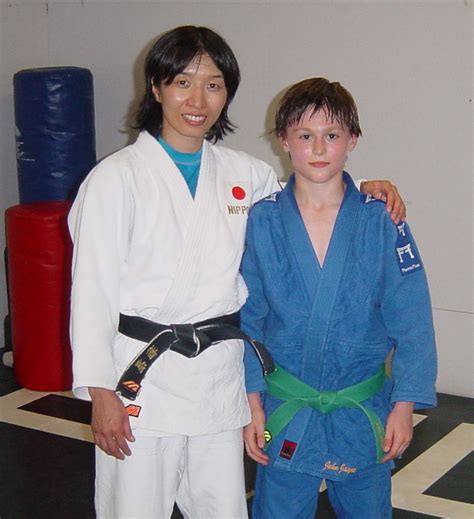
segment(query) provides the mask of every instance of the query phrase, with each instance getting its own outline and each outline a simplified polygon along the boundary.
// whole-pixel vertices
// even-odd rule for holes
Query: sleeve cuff
[[[414,395],[392,394],[391,399],[391,403],[392,405],[398,402],[414,402],[414,410],[436,407],[437,405],[437,400],[436,395]]]

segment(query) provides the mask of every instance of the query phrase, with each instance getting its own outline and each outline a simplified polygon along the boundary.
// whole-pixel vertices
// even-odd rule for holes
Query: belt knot
[[[324,414],[330,412],[335,409],[337,405],[337,401],[338,395],[336,391],[321,391],[316,395],[310,398],[310,405],[315,408],[320,412]]]
[[[201,349],[208,347],[212,341],[205,333],[197,328],[192,324],[172,324],[170,327],[174,336],[174,338],[170,346],[170,349],[179,353],[189,358],[197,356],[200,353]]]

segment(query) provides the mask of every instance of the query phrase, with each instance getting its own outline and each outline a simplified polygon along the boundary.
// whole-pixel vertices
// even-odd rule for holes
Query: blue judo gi
[[[294,176],[283,190],[257,203],[250,211],[242,270],[249,292],[249,297],[241,312],[242,330],[268,347],[276,363],[317,390],[340,390],[374,376],[392,350],[391,376],[374,396],[363,402],[365,407],[375,412],[384,425],[395,401],[415,402],[415,408],[435,406],[436,353],[429,291],[423,266],[414,240],[406,223],[393,225],[383,203],[360,194],[349,175],[344,173],[346,190],[336,221],[323,266],[319,265],[294,196]],[[301,409],[290,423],[268,446],[269,467],[259,467],[254,505],[254,519],[269,518],[314,517],[317,491],[312,488],[312,498],[304,505],[303,493],[309,481],[318,482],[323,478],[327,481],[331,499],[339,517],[372,517],[367,509],[374,493],[385,496],[385,508],[371,511],[376,519],[390,517],[390,464],[377,465],[374,436],[368,419],[359,408],[342,408],[325,415],[311,408]],[[265,392],[265,382],[260,365],[250,347],[245,352],[247,392]],[[350,497],[352,480],[356,499],[349,497],[352,513],[334,491],[337,482]],[[282,402],[266,394],[264,404],[267,418]],[[374,481],[364,484],[368,496],[362,497],[361,478],[366,476]],[[293,502],[290,488],[298,494]]]

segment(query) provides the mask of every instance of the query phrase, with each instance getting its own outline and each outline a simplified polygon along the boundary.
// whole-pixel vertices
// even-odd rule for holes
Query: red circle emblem
[[[244,189],[242,187],[238,186],[234,186],[232,189],[232,194],[234,198],[238,200],[242,200],[246,197],[246,193]]]

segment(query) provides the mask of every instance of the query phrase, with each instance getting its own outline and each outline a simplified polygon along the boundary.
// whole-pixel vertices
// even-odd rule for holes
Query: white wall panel
[[[0,145],[0,210],[16,202],[16,170],[14,154],[11,75],[25,67],[71,65],[88,67],[94,73],[98,156],[102,157],[127,143],[126,121],[142,92],[141,71],[146,51],[159,33],[182,23],[209,25],[225,36],[237,54],[242,70],[242,83],[231,109],[232,118],[240,129],[226,140],[227,145],[248,151],[272,163],[282,177],[289,173],[288,161],[265,134],[271,126],[274,105],[283,88],[303,77],[322,75],[340,81],[351,90],[358,102],[364,135],[347,166],[356,177],[393,179],[407,199],[410,223],[419,244],[429,276],[433,302],[436,312],[440,357],[442,364],[440,386],[463,395],[472,390],[463,376],[453,384],[447,383],[450,368],[446,364],[456,339],[458,362],[472,354],[472,337],[465,330],[460,340],[448,321],[458,319],[464,324],[473,317],[472,177],[472,1],[457,0],[429,0],[211,1],[53,0],[48,2],[17,0],[1,4]],[[5,312],[3,278],[0,282],[0,318]]]
[[[437,388],[439,392],[464,396],[474,398],[474,353],[472,348],[474,327],[474,319],[472,315],[456,312],[435,310],[434,313],[438,346],[438,358],[439,366]]]

